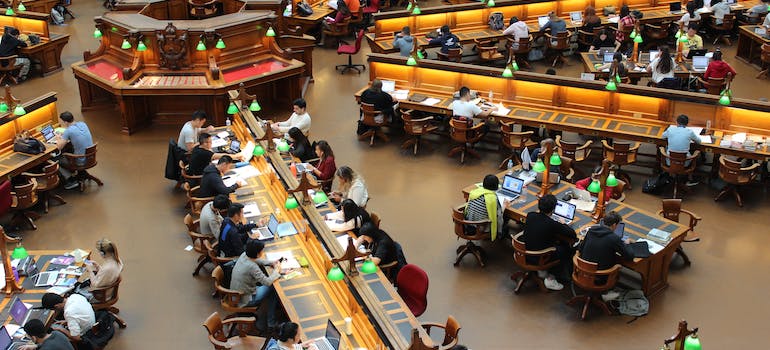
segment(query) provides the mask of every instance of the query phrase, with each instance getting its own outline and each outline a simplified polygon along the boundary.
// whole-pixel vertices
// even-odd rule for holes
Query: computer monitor
[[[582,12],[578,11],[572,11],[574,12],[570,12],[570,18],[572,22],[582,22]]]
[[[693,62],[692,64],[694,69],[706,69],[708,66],[709,62],[709,58],[705,56],[695,56],[692,58]]]
[[[541,16],[539,17],[538,18],[538,23],[540,28],[541,28],[546,25],[549,21],[550,20],[549,16]]]
[[[674,13],[679,12],[682,10],[682,7],[680,2],[674,2],[670,3],[670,12]]]
[[[235,153],[240,152],[240,142],[237,140],[232,140],[230,144],[230,150]]]
[[[614,52],[605,52],[603,56],[603,62],[605,63],[609,63],[613,61],[614,56]]]

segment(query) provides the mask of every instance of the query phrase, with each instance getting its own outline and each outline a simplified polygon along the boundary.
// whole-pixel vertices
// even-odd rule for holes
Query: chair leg
[[[109,313],[115,318],[115,321],[119,324],[119,328],[124,329],[127,327],[127,323],[120,317],[114,313],[112,312]]]
[[[572,298],[568,301],[566,303],[567,305],[572,306],[576,304],[583,304],[583,306],[581,314],[581,319],[584,320],[586,316],[587,312],[588,305],[590,304],[590,296],[586,295],[577,295]]]
[[[484,253],[483,249],[475,244],[471,241],[468,241],[465,245],[458,247],[457,252],[458,256],[453,266],[458,266],[460,262],[465,255],[470,253],[474,256],[481,267],[485,267],[484,258]]]
[[[591,297],[591,304],[595,305],[602,309],[606,315],[610,316],[614,314],[614,312],[608,304],[598,295],[594,295],[592,296]]]
[[[104,184],[100,179],[92,175],[85,170],[82,171],[85,180],[91,180],[97,183],[99,187],[100,186],[103,186]]]
[[[689,258],[680,245],[676,250],[676,253],[680,255],[684,261],[686,267],[687,266],[691,266],[691,262]]]
[[[510,276],[511,280],[516,282],[516,286],[514,290],[514,294],[519,294],[521,289],[525,282],[525,281],[531,277],[531,272],[527,271],[518,271],[516,272]]]
[[[768,71],[769,73],[770,69],[765,69],[761,71],[760,72],[756,77],[756,79],[759,79],[764,78],[768,76]]]
[[[733,194],[735,197],[738,205],[741,207],[743,206],[742,199],[735,186],[731,184],[729,184],[719,192],[719,194],[715,197],[714,201],[718,201],[720,200],[725,196],[729,194]]]
[[[200,270],[206,263],[211,262],[210,258],[207,256],[202,255],[201,257],[204,259],[199,259],[199,262],[196,268],[192,274],[193,276],[197,276],[198,275]]]

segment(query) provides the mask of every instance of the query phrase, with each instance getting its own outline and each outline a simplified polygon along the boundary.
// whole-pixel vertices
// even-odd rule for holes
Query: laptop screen
[[[276,219],[275,215],[271,214],[267,225],[268,229],[271,233],[276,234],[277,232],[278,227],[279,223],[277,217]]]
[[[615,230],[614,232],[617,236],[622,238],[624,234],[624,231],[625,223],[622,223],[622,222],[617,225]]]
[[[574,219],[575,214],[576,206],[567,202],[561,200],[557,200],[557,204],[554,213],[559,216],[570,220]]]
[[[25,318],[28,311],[27,307],[17,296],[11,305],[10,314],[14,322],[18,325],[23,325],[24,318]]]
[[[693,59],[693,67],[703,69],[707,68],[709,62],[709,58],[705,56],[695,56],[691,59]]]
[[[548,16],[541,16],[539,17],[538,18],[538,23],[541,28],[550,21]]]
[[[2,326],[0,329],[0,349],[7,349],[11,344],[13,340],[6,327]]]
[[[581,22],[582,20],[582,13],[579,11],[573,11],[575,12],[570,12],[570,15],[571,21],[576,22]]]
[[[604,63],[608,63],[613,61],[614,53],[615,52],[605,52],[603,57],[603,61]]]
[[[670,11],[672,12],[676,12],[681,11],[681,3],[679,2],[674,2],[670,3]]]
[[[327,326],[326,330],[325,337],[329,342],[333,349],[335,350],[339,349],[341,341],[341,335],[339,331],[336,327],[331,320],[327,320]]]
[[[524,182],[522,179],[508,175],[507,174],[504,178],[502,186],[503,189],[517,194],[520,194],[522,190]]]
[[[240,150],[240,142],[237,140],[232,140],[230,144],[230,149],[235,152],[239,152]]]

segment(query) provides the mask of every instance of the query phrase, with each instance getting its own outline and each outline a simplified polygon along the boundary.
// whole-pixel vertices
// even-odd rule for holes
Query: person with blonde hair
[[[104,237],[96,242],[96,247],[103,260],[101,264],[91,261],[86,264],[86,268],[90,276],[90,290],[111,286],[118,280],[123,269],[123,264],[119,257],[118,251],[114,243]]]

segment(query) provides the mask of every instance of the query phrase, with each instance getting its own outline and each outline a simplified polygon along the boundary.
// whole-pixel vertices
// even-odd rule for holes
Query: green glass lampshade
[[[206,46],[202,40],[199,40],[198,44],[196,46],[196,50],[199,51],[205,51],[207,49]]]
[[[264,148],[260,145],[255,146],[255,147],[253,151],[253,155],[256,156],[262,156],[265,152]]]
[[[111,27],[111,31],[113,32],[117,32],[119,30],[115,27]]]
[[[362,264],[360,270],[362,273],[367,274],[376,273],[377,271],[377,267],[373,262],[372,260],[368,259]],[[494,0],[489,0],[492,1]]]
[[[292,196],[293,197],[288,197],[285,203],[285,207],[287,210],[291,210],[297,208],[299,205],[297,199]]]
[[[726,90],[722,92],[720,97],[719,100],[719,104],[722,105],[729,105],[731,102],[730,96],[732,91]]]
[[[421,50],[417,50],[417,58],[419,59],[423,59],[425,58]]]
[[[266,33],[266,36],[269,37],[274,37],[277,35],[272,27],[269,27]]]
[[[487,2],[487,6],[490,7],[494,7],[496,5],[494,0],[490,0]]]
[[[413,10],[412,9],[412,14],[415,15],[419,15],[421,14],[421,10],[420,10],[419,6],[415,6]]]
[[[14,15],[14,11],[13,11],[12,7],[8,7],[5,13],[7,16],[11,16]]]
[[[686,35],[681,35],[683,36],[680,36],[678,41],[684,43],[688,42],[688,39]]]
[[[610,173],[607,178],[605,184],[609,187],[614,187],[618,185],[618,181],[615,175],[614,176],[614,172],[610,172]]]
[[[409,11],[412,9],[413,4],[410,2],[409,2],[407,6],[406,10]]]
[[[19,104],[14,109],[13,114],[19,116],[24,115],[26,114],[26,110]]]
[[[126,39],[124,39],[122,43],[121,48],[122,49],[126,50],[131,48],[132,46],[128,40]]]
[[[502,77],[510,78],[513,77],[513,73],[510,67],[508,66],[507,65],[502,74]]]
[[[237,107],[234,103],[235,102],[231,102],[228,107],[227,110],[227,114],[233,115],[237,113],[238,112],[238,108]]]
[[[620,76],[616,74],[615,77],[615,79],[616,83],[620,83],[621,81],[621,80]]]
[[[702,347],[698,338],[696,334],[692,334],[692,335],[686,337],[684,343],[684,350],[700,350],[703,348]]]
[[[98,28],[94,31],[93,35],[95,39],[98,39],[102,37],[103,35],[103,34]]]
[[[617,90],[617,86],[615,81],[613,80],[611,80],[605,85],[605,89],[609,91],[615,91]]]
[[[680,38],[681,35],[682,37],[682,31],[677,31],[675,35],[675,38]]]
[[[533,170],[536,172],[542,172],[546,169],[542,159],[538,158],[536,162],[535,162],[533,166]]]
[[[253,100],[249,106],[249,110],[253,112],[256,112],[261,111],[261,107],[257,101],[255,100]]]
[[[511,65],[511,67],[514,71],[518,71],[519,69],[519,67],[516,61],[514,60]]]
[[[562,164],[561,158],[558,153],[554,152],[553,152],[549,160],[550,165],[555,165],[557,166]]]
[[[313,200],[315,204],[320,204],[328,201],[328,198],[326,194],[322,191],[317,191],[313,196]]]
[[[137,51],[138,51],[142,52],[147,50],[147,48],[143,41],[140,41],[137,45]]]
[[[630,33],[629,37],[633,39],[637,36],[637,31],[636,33],[635,29]]]
[[[21,2],[20,1],[18,7],[17,5],[17,10],[20,11],[26,11],[26,9],[25,5]]]
[[[281,152],[288,152],[290,148],[289,144],[285,141],[282,141],[277,144],[277,149]]]
[[[28,252],[27,251],[22,245],[17,245],[19,246],[15,247],[12,253],[11,258],[14,259],[22,259],[28,256]]]
[[[9,108],[8,104],[5,102],[1,102],[0,105],[0,113],[4,113],[8,112]]]
[[[330,281],[340,281],[344,279],[344,275],[342,271],[339,267],[335,266],[331,268],[327,274],[327,279]]]
[[[417,63],[416,59],[412,56],[410,56],[407,61],[406,64],[409,66],[416,66],[417,64]]]
[[[223,39],[220,38],[215,45],[216,48],[218,49],[222,49],[226,48],[226,46],[223,40]]]
[[[642,43],[643,41],[643,39],[641,35],[637,35],[634,39],[633,41],[636,43]]]
[[[600,185],[599,181],[595,180],[594,179],[588,187],[587,190],[592,193],[599,193],[601,189],[601,185]]]

